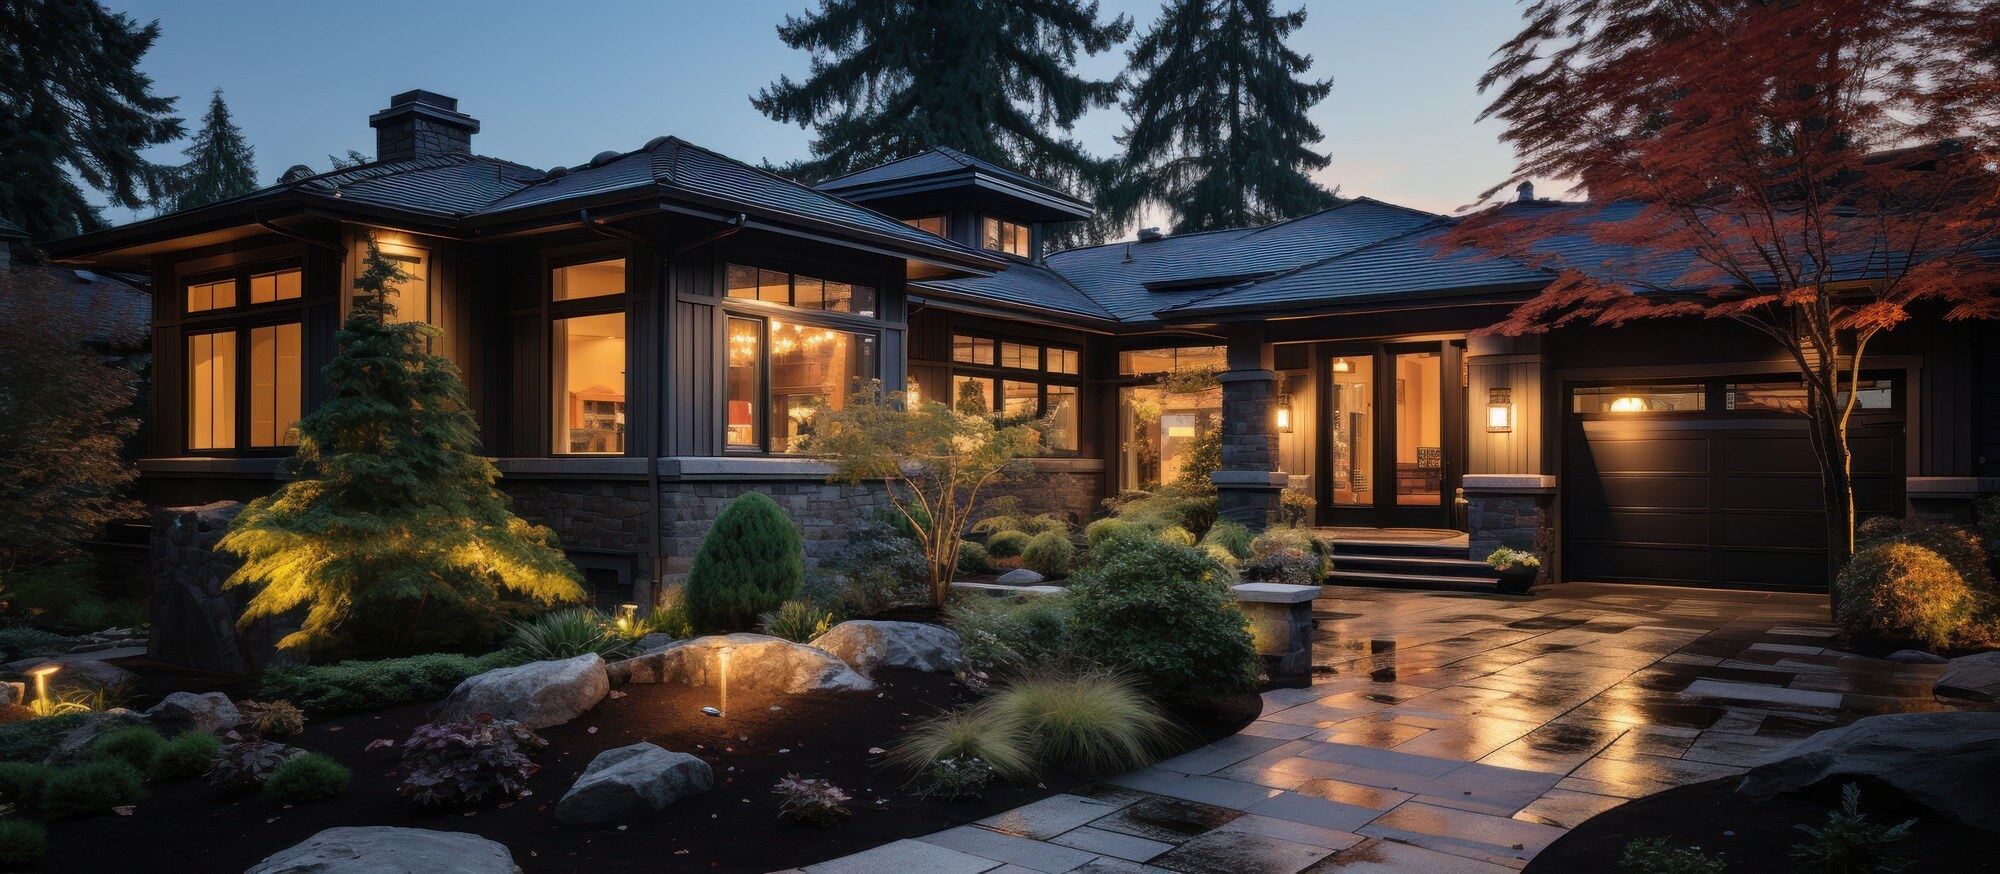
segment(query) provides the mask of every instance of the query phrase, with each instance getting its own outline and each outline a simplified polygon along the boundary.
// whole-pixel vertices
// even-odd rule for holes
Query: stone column
[[[1544,555],[1544,581],[1560,579],[1555,507],[1557,479],[1543,473],[1553,462],[1560,436],[1559,420],[1565,400],[1547,378],[1541,337],[1479,336],[1468,342],[1468,468],[1459,487],[1467,521],[1469,559],[1483,560],[1500,545]]]
[[[1238,605],[1251,620],[1251,631],[1257,654],[1264,660],[1274,686],[1301,686],[1309,684],[1312,665],[1312,602],[1322,593],[1319,586],[1260,583],[1239,584],[1233,587]]]
[[[1261,532],[1278,512],[1287,476],[1277,468],[1277,436],[1274,418],[1277,382],[1271,345],[1265,341],[1263,323],[1241,323],[1229,325],[1227,356],[1229,370],[1219,376],[1222,387],[1222,468],[1210,476],[1218,491],[1220,516]]]

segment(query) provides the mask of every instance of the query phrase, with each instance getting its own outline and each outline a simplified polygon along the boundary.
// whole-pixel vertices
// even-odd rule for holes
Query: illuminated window
[[[995,380],[991,378],[963,376],[956,376],[954,380],[954,408],[962,413],[981,415],[991,414],[994,409],[994,398]]]
[[[1024,257],[1030,257],[1030,228],[1026,225],[989,217],[984,220],[982,243],[984,249]]]
[[[286,300],[297,300],[301,293],[301,271],[293,269],[251,275],[249,282],[249,301],[254,305]]]
[[[1049,384],[1046,388],[1046,410],[1056,430],[1048,436],[1047,449],[1060,452],[1075,452],[1078,448],[1078,387],[1071,385]]]
[[[1774,382],[1731,383],[1726,386],[1725,398],[1727,409],[1737,411],[1764,411],[1802,414],[1806,412],[1808,397],[1804,385],[1798,381]],[[1863,379],[1855,406],[1856,410],[1884,410],[1894,408],[1894,386],[1890,379]],[[1843,390],[1837,396],[1836,403],[1844,405],[1848,394]]]
[[[557,320],[554,368],[558,395],[557,450],[569,454],[623,454],[627,414],[626,374],[627,348],[625,314],[608,313]]]
[[[1226,368],[1224,346],[1203,346],[1145,350],[1124,351],[1120,353],[1120,374],[1127,376],[1151,376],[1207,370],[1221,371]]]
[[[250,398],[250,424],[249,447],[260,448],[298,445],[296,425],[300,417],[302,392],[301,326],[298,322],[252,328],[249,332]]]
[[[195,450],[233,449],[236,445],[237,370],[236,331],[192,335],[188,337],[188,448]]]
[[[1033,417],[1039,415],[1040,387],[1038,383],[1007,380],[1002,382],[1002,415],[1009,417]]]
[[[953,339],[953,358],[954,362],[982,365],[993,365],[995,361],[996,340],[973,337],[965,335],[955,335]]]
[[[558,301],[584,299],[626,293],[626,266],[623,259],[611,259],[559,267],[553,271],[552,282],[553,299]]]
[[[1048,361],[1047,368],[1048,372],[1057,374],[1076,375],[1080,372],[1080,353],[1076,350],[1050,346],[1047,350]]]
[[[999,366],[1023,369],[1040,369],[1040,347],[1010,342],[1001,342],[999,349]]]
[[[762,324],[754,319],[732,318],[728,320],[728,344],[726,378],[726,444],[732,448],[758,448],[757,418],[762,396],[760,373],[763,343]]]
[[[870,317],[875,315],[877,302],[875,289],[870,286],[859,285],[733,264],[727,266],[725,273],[725,293],[727,297],[744,300],[757,300],[809,310],[850,313]]]
[[[947,237],[949,228],[947,216],[942,215],[908,219],[903,222],[910,226],[927,232],[940,237]]]
[[[814,419],[823,411],[841,409],[854,394],[876,378],[876,338],[872,335],[773,320],[730,318],[728,328],[725,433],[726,446],[736,449],[760,449],[781,454],[801,451],[803,439],[812,433]]]
[[[430,322],[429,276],[427,257],[420,250],[382,247],[383,255],[398,268],[402,276],[385,287],[385,302],[393,312],[392,322]]]
[[[1580,387],[1573,390],[1572,397],[1573,412],[1581,414],[1625,414],[1700,411],[1705,409],[1705,389],[1701,384],[1672,384],[1668,385],[1635,385]]]
[[[236,302],[236,279],[233,277],[221,280],[191,283],[186,287],[186,310],[191,313],[234,307]]]

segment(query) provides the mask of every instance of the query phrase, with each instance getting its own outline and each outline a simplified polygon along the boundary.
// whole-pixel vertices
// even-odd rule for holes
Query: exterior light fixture
[[[1510,388],[1494,388],[1489,390],[1489,398],[1487,408],[1487,423],[1486,432],[1491,433],[1512,433],[1514,426],[1514,406],[1512,401]]]
[[[37,700],[48,700],[48,690],[47,685],[49,676],[59,671],[61,667],[60,663],[51,662],[36,667],[28,671],[29,675],[35,678]]]
[[[636,621],[637,604],[625,603],[618,606],[616,612],[616,620],[618,627],[622,630],[629,630]]]
[[[1290,395],[1284,395],[1279,398],[1275,411],[1275,422],[1277,429],[1280,433],[1292,433],[1293,429],[1292,416],[1292,403]]]
[[[1353,371],[1353,364],[1347,359],[1343,357],[1335,360],[1332,365],[1332,371],[1336,373],[1349,373]]]
[[[1624,396],[1614,399],[1609,408],[1609,412],[1620,413],[1643,412],[1649,408],[1644,398],[1636,396]]]

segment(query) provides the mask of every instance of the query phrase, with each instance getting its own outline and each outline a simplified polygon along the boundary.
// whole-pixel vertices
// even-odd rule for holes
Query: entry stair
[[[1333,564],[1326,583],[1332,585],[1487,593],[1497,592],[1498,573],[1485,562],[1468,559],[1464,543],[1327,538]]]

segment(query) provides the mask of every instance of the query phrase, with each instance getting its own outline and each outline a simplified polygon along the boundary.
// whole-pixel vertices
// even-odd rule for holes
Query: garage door
[[[1718,382],[1662,386],[1571,387],[1563,458],[1565,575],[1570,580],[1647,582],[1736,588],[1824,590],[1826,540],[1820,478],[1803,417],[1750,399],[1745,388],[1772,383]],[[1857,508],[1865,515],[1899,515],[1903,504],[1902,435],[1886,382],[1867,421],[1852,431]]]

